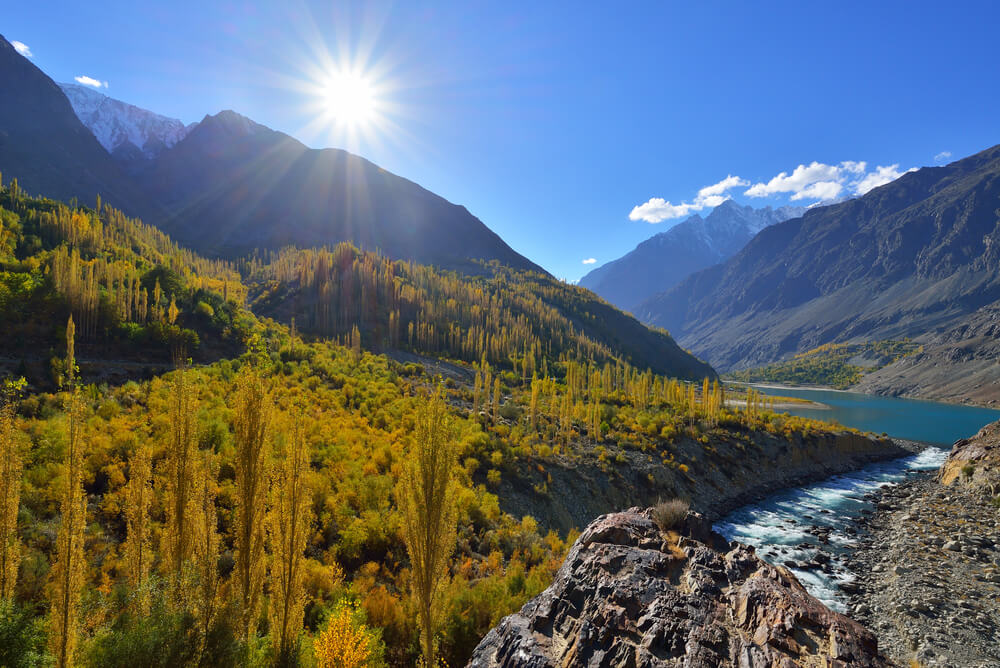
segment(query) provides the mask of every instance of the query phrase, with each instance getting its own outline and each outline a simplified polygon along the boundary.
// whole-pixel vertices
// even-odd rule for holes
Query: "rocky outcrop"
[[[739,430],[734,427],[729,431],[718,430],[708,437],[708,443],[687,437],[670,444],[664,452],[654,452],[602,443],[603,460],[594,453],[598,449],[580,442],[571,445],[572,456],[555,457],[542,467],[533,464],[503,478],[498,493],[502,509],[516,517],[532,514],[543,528],[564,531],[585,526],[599,515],[635,506],[652,506],[661,498],[681,497],[690,501],[692,508],[715,520],[738,507],[784,488],[802,485],[860,468],[872,462],[911,455],[903,443],[847,431],[784,435],[761,430]]]
[[[902,396],[947,402],[972,404],[993,407],[1000,406],[1000,366],[996,363],[1000,354],[1000,301],[979,309],[945,332],[919,338],[922,345],[919,352],[906,356],[891,364],[865,376],[853,390],[861,392],[892,396]]]
[[[985,425],[972,439],[961,439],[955,443],[947,460],[941,468],[939,479],[942,484],[966,487],[971,492],[992,497],[1000,494],[1000,421]]]
[[[975,437],[958,441],[937,476],[905,484],[883,493],[850,569],[858,573],[857,592],[852,598],[852,615],[878,634],[887,654],[904,665],[915,659],[922,666],[1000,666],[1000,529],[1000,521],[995,500],[1000,492],[1000,422],[985,426]]]
[[[677,528],[663,533],[652,520],[649,511],[632,510],[600,517],[579,536],[552,585],[515,614],[508,616],[481,641],[468,665],[478,667],[646,667],[669,666],[708,667],[881,666],[890,665],[879,652],[876,637],[857,623],[832,611],[810,596],[789,571],[763,563],[749,546],[728,542],[713,532],[704,517],[690,512]]]

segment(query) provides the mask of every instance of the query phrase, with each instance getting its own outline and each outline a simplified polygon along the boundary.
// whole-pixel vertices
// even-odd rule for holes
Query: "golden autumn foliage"
[[[76,368],[74,343],[75,329],[71,316],[67,325],[67,355],[66,364],[69,392],[67,403],[68,429],[67,448],[64,464],[60,525],[56,541],[56,556],[52,569],[50,592],[50,625],[49,646],[57,668],[67,668],[74,665],[78,633],[80,598],[86,575],[86,566],[84,552],[84,533],[86,521],[86,499],[82,486],[83,445],[81,436],[82,428],[82,403],[75,377]]]
[[[358,621],[359,612],[357,605],[346,601],[341,601],[334,608],[326,625],[314,640],[314,652],[317,668],[374,668],[383,664],[378,648],[378,637],[369,627]]]
[[[26,446],[19,503],[6,494],[2,526],[19,541],[21,557],[17,596],[39,620],[49,580],[51,658],[67,647],[62,664],[110,665],[94,657],[129,656],[121,665],[207,665],[233,655],[257,666],[298,648],[307,665],[311,652],[322,665],[414,665],[421,654],[462,666],[483,634],[550,583],[575,536],[549,532],[531,517],[511,518],[494,491],[525,483],[548,495],[557,461],[613,467],[641,457],[696,477],[700,466],[713,464],[709,436],[739,440],[751,455],[754,429],[800,435],[817,425],[769,413],[759,398],[745,412],[726,407],[722,386],[671,379],[634,364],[595,333],[603,325],[580,290],[541,277],[488,266],[475,278],[392,261],[345,246],[323,251],[292,251],[238,265],[240,272],[263,280],[252,288],[256,300],[284,318],[281,308],[294,310],[306,336],[270,320],[240,320],[245,286],[235,266],[199,259],[105,206],[100,213],[0,191],[0,320],[12,323],[43,301],[79,325],[89,358],[99,347],[117,354],[123,332],[159,331],[174,321],[240,344],[231,357],[139,381],[80,384],[73,362],[66,364],[71,401],[37,385],[16,410],[14,443]],[[429,402],[424,397],[442,367],[450,371],[439,396]],[[410,349],[403,362],[365,350],[381,346]],[[706,444],[695,459],[676,446],[679,438]],[[258,630],[265,609],[270,643]],[[250,335],[255,339],[254,354],[241,354]],[[29,236],[40,240],[28,253]]]
[[[166,475],[166,490],[165,499],[166,523],[161,550],[164,570],[172,584],[171,589],[175,604],[183,608],[186,596],[183,585],[185,565],[191,554],[192,538],[192,522],[191,509],[196,461],[194,451],[195,446],[194,405],[185,362],[178,360],[178,369],[173,376],[169,409],[170,427],[165,459]]]
[[[15,399],[23,387],[23,379],[16,381],[5,381],[0,388],[0,601],[8,599],[13,596],[19,568],[21,552],[17,523],[21,492],[23,467],[22,457],[15,440],[14,422],[15,414]]]
[[[135,606],[139,614],[148,614],[150,603],[147,581],[153,559],[150,537],[149,509],[152,502],[151,467],[151,456],[148,447],[139,446],[131,458],[129,468],[129,480],[125,487],[125,502],[126,538],[122,547],[125,576],[135,599]]]
[[[268,492],[270,457],[270,430],[272,415],[272,401],[264,380],[252,365],[248,365],[238,378],[234,412],[236,505],[234,546],[235,556],[233,592],[240,617],[240,637],[249,638],[254,632],[259,611],[265,572],[265,522]]]
[[[411,562],[413,595],[418,608],[423,656],[427,665],[436,665],[436,634],[440,624],[441,608],[440,592],[447,578],[449,562],[455,545],[457,508],[455,504],[457,489],[454,473],[457,457],[455,434],[447,408],[439,392],[417,409],[414,443],[397,490],[397,499],[403,518],[403,536]]]
[[[309,466],[309,451],[300,426],[293,426],[287,439],[277,467],[271,491],[270,540],[272,556],[271,575],[272,600],[269,607],[272,645],[279,657],[291,657],[296,650],[302,624],[305,601],[304,579],[306,541],[312,522],[310,488],[308,480]]]

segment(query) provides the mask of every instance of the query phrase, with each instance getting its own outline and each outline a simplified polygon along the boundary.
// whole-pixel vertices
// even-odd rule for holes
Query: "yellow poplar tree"
[[[167,476],[166,489],[166,523],[162,553],[164,569],[173,582],[172,591],[175,604],[184,606],[183,577],[184,566],[191,554],[191,542],[192,522],[190,505],[192,500],[195,463],[194,447],[195,429],[194,421],[195,407],[189,384],[188,372],[182,360],[175,363],[178,368],[174,375],[170,408],[170,433],[166,461]]]
[[[0,392],[0,600],[12,598],[17,578],[20,559],[20,543],[17,532],[17,521],[22,479],[22,460],[14,439],[14,400],[24,384],[23,378],[16,381],[5,381]]]
[[[456,505],[457,483],[453,475],[457,456],[454,428],[440,391],[417,410],[413,447],[407,457],[395,495],[402,514],[403,537],[410,558],[412,573],[412,593],[417,605],[423,655],[427,666],[434,666],[436,653],[435,635],[440,623],[441,605],[440,596],[441,588],[447,578],[450,558],[455,546],[457,512]]]
[[[193,490],[192,517],[192,558],[197,584],[194,603],[194,612],[199,623],[202,642],[205,642],[214,622],[219,600],[219,580],[218,567],[220,539],[217,528],[218,518],[216,505],[218,466],[214,452],[209,449],[204,454]]]
[[[150,542],[149,509],[152,501],[151,472],[151,456],[148,448],[139,445],[130,462],[130,476],[125,488],[125,510],[127,535],[123,545],[124,565],[128,584],[135,597],[137,611],[143,615],[148,614],[150,602],[147,584],[147,579],[152,561]]]
[[[49,644],[57,668],[66,668],[73,665],[76,642],[81,590],[84,582],[85,568],[83,547],[86,509],[86,500],[82,487],[82,447],[80,435],[83,407],[75,381],[76,370],[74,345],[75,327],[71,315],[67,325],[67,358],[66,369],[69,388],[68,413],[68,443],[64,469],[64,486],[61,504],[61,522],[56,541],[56,558],[51,570]]]
[[[272,409],[271,400],[264,383],[257,370],[249,367],[240,374],[237,390],[234,427],[236,451],[236,507],[234,533],[235,561],[233,573],[233,590],[240,615],[240,633],[244,640],[249,639],[254,630],[254,623],[258,615],[265,568],[264,553],[269,454],[268,443]]]
[[[310,490],[307,477],[309,470],[309,448],[300,429],[295,427],[287,444],[272,484],[270,527],[272,554],[271,588],[273,595],[269,609],[272,645],[282,659],[291,658],[296,650],[303,620],[305,597],[303,582],[306,540],[311,523]]]

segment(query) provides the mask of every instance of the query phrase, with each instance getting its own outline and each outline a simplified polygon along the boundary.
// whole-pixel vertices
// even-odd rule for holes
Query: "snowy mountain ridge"
[[[98,141],[110,154],[120,159],[129,160],[154,158],[162,151],[173,146],[184,137],[196,124],[184,125],[180,120],[166,117],[107,96],[91,88],[75,84],[61,83],[60,87],[66,95],[77,117],[94,135]]]
[[[726,200],[704,217],[696,213],[675,226],[644,241],[626,255],[594,269],[579,281],[579,285],[590,289],[624,310],[631,310],[644,300],[675,285],[692,273],[726,260],[744,247],[749,240],[766,227],[804,214],[807,208],[791,206],[755,208],[741,205],[732,200]]]

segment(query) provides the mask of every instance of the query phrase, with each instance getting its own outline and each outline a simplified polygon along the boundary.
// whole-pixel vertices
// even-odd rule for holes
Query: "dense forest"
[[[823,425],[772,413],[752,392],[744,408],[732,409],[714,374],[663,376],[645,356],[668,335],[653,331],[631,347],[613,337],[623,335],[602,315],[609,306],[572,286],[493,265],[470,277],[388,260],[347,247],[283,253],[230,265],[193,256],[160,233],[98,203],[93,209],[24,196],[13,182],[0,191],[0,318],[11,333],[0,352],[10,361],[23,360],[39,347],[49,373],[26,384],[12,367],[0,398],[0,666],[176,666],[370,666],[444,662],[461,666],[485,632],[549,584],[576,534],[545,531],[531,515],[511,516],[498,494],[504,480],[541,476],[551,462],[593,462],[609,471],[626,464],[622,452],[636,452],[689,477],[711,462],[713,439],[751,441],[758,430],[798,437]],[[81,372],[78,354],[82,347],[111,359],[169,359],[172,371],[107,383]],[[705,447],[699,458],[682,454],[681,441]],[[533,493],[548,495],[543,476]]]

